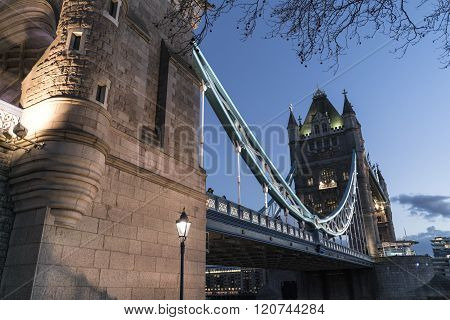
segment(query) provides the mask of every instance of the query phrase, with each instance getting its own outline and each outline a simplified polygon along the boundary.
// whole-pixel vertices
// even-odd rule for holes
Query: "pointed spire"
[[[377,174],[378,177],[380,181],[384,181],[384,178],[378,164],[376,164]]]
[[[318,87],[313,96],[313,100],[315,99],[327,97],[325,92],[323,91],[319,88]]]
[[[290,116],[289,117],[288,124],[288,128],[297,127],[298,125],[293,112],[293,108],[292,103],[289,107]]]
[[[346,114],[355,114],[355,112],[352,105],[349,101],[347,95],[348,92],[344,89],[343,91],[344,97],[344,102],[343,115]]]

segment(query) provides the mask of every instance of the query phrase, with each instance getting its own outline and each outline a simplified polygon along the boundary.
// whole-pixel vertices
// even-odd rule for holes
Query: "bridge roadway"
[[[207,193],[207,221],[208,243],[207,264],[212,265],[251,267],[270,269],[302,271],[335,270],[369,268],[373,266],[373,261],[369,256],[323,238],[319,234],[306,231],[254,211],[209,193]]]

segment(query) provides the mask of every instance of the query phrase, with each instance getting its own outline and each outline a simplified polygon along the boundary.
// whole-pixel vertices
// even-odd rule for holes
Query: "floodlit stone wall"
[[[122,1],[117,19],[108,14],[109,1],[64,0],[61,6],[55,38],[22,83],[23,124],[29,129],[28,138],[45,143],[45,148],[27,153],[16,151],[12,157],[9,185],[15,216],[15,220],[0,288],[0,296],[9,299],[174,299],[178,297],[180,260],[175,221],[184,207],[192,222],[191,232],[186,243],[185,282],[185,298],[204,299],[205,275],[205,174],[198,164],[199,89],[201,84],[191,69],[189,59],[172,54],[172,46],[153,24],[166,11],[167,1]],[[99,87],[104,87],[104,99],[99,99]],[[161,57],[165,45],[169,53]],[[163,60],[166,68],[159,68]]]

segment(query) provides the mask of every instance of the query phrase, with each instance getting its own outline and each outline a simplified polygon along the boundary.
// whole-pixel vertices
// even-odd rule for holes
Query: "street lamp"
[[[184,208],[179,218],[176,222],[177,229],[180,242],[181,263],[180,264],[180,300],[183,300],[184,282],[184,261],[185,245],[185,241],[187,238],[189,231],[191,223],[185,211],[185,209]]]
[[[26,148],[16,144],[18,142],[22,140],[31,143],[34,147],[35,148],[39,150],[43,148],[45,144],[43,143],[36,143],[24,137],[26,137],[28,133],[28,129],[25,127],[19,122],[13,127],[13,132],[15,136],[15,137],[7,130],[9,129],[4,129],[0,132],[0,136],[3,136],[6,140],[7,143],[11,143],[16,148],[15,150],[21,149],[25,151],[26,152],[30,152],[31,148]]]

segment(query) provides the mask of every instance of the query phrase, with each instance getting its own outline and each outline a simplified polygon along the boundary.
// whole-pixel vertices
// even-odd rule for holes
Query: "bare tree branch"
[[[335,66],[339,64],[339,58],[349,47],[351,43],[361,44],[363,40],[382,34],[396,42],[395,50],[401,57],[411,47],[427,36],[433,37],[433,43],[437,43],[440,51],[439,59],[445,69],[450,66],[450,49],[449,36],[450,0],[421,0],[417,5],[410,4],[405,0],[282,0],[273,1],[261,0],[223,0],[207,2],[203,0],[174,0],[173,5],[162,20],[154,24],[169,34],[169,41],[176,43],[180,54],[190,52],[194,42],[199,44],[213,29],[214,23],[224,14],[234,10],[239,10],[241,16],[237,21],[237,28],[245,40],[253,35],[259,22],[266,24],[269,30],[265,38],[281,38],[292,42],[301,64],[316,58],[321,62],[326,61]],[[191,30],[193,26],[198,27],[193,34]]]

